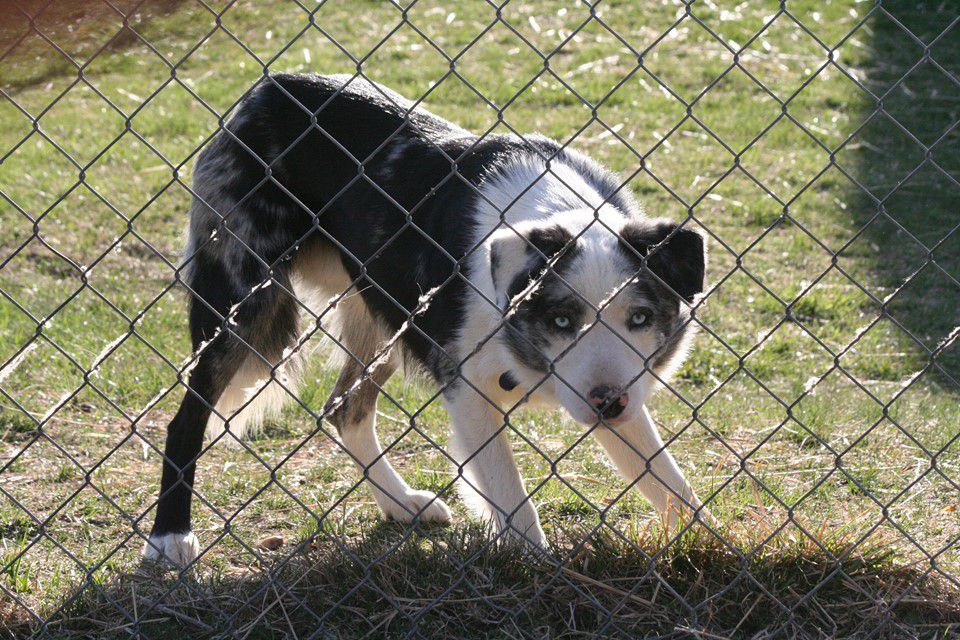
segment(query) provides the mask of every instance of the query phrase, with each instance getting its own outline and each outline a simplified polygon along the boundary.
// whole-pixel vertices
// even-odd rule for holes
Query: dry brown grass
[[[723,531],[725,542],[699,528],[668,546],[656,528],[647,527],[630,543],[603,530],[588,536],[580,527],[555,537],[553,559],[534,558],[515,547],[491,546],[487,533],[471,527],[410,534],[397,526],[379,525],[346,539],[331,531],[297,541],[294,553],[260,551],[263,560],[222,572],[175,576],[158,574],[151,566],[123,574],[65,604],[48,631],[56,638],[119,638],[142,632],[146,637],[325,638],[396,637],[455,638],[524,637],[628,637],[779,638],[806,637],[937,638],[958,637],[960,610],[955,589],[934,572],[895,564],[886,548],[836,539],[827,550],[811,540],[796,540],[767,527]],[[31,628],[21,614],[19,621],[6,619],[7,631],[16,635]]]

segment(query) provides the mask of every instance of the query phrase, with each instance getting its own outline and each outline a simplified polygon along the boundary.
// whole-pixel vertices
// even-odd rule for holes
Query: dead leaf
[[[267,550],[274,551],[280,548],[285,542],[282,536],[277,535],[265,538],[259,542],[259,547]]]

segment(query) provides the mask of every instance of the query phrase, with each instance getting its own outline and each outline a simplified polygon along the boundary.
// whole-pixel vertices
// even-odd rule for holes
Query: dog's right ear
[[[531,281],[540,277],[549,260],[568,250],[575,240],[569,231],[558,225],[540,225],[518,225],[513,228],[504,228],[497,231],[490,237],[490,264],[497,304],[503,308],[529,285]]]

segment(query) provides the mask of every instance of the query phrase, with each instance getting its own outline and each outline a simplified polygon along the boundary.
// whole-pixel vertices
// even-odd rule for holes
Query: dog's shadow
[[[640,637],[691,630],[709,637],[807,637],[911,637],[941,633],[960,624],[960,587],[933,571],[898,565],[891,550],[883,547],[835,548],[777,540],[749,553],[759,541],[739,540],[733,547],[706,532],[692,532],[664,547],[665,537],[652,534],[634,542],[606,531],[573,530],[554,536],[550,557],[530,552],[521,545],[495,543],[482,526],[426,527],[380,523],[351,538],[326,530],[271,552],[258,550],[261,560],[242,568],[235,564],[214,569],[201,557],[196,571],[168,572],[149,562],[104,584],[83,584],[78,595],[58,605],[45,627],[54,636],[126,637],[135,632],[150,638],[198,637],[301,638],[419,637],[440,638],[505,637],[613,636]],[[38,631],[38,622],[25,622],[20,631]]]

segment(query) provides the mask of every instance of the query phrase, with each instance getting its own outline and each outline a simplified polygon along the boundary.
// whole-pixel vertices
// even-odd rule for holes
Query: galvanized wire
[[[0,482],[0,496],[33,521],[39,534],[19,551],[4,558],[0,574],[8,571],[42,541],[50,543],[71,560],[86,578],[74,592],[65,594],[63,602],[52,611],[36,612],[13,590],[0,583],[0,591],[34,620],[37,636],[46,633],[49,624],[87,590],[99,593],[135,630],[151,611],[129,611],[94,577],[114,555],[130,543],[144,541],[155,502],[141,512],[129,513],[108,493],[89,480],[99,466],[108,464],[111,455],[129,442],[139,442],[160,457],[164,453],[136,428],[143,418],[170,394],[191,393],[185,375],[203,351],[195,352],[187,362],[175,363],[153,344],[137,323],[171,291],[180,288],[195,298],[197,304],[208,305],[180,276],[192,257],[188,256],[182,265],[173,264],[137,229],[137,220],[155,200],[171,187],[179,187],[197,199],[202,199],[190,186],[185,168],[215,135],[225,135],[246,148],[241,140],[225,126],[227,117],[253,89],[252,85],[222,112],[206,102],[178,73],[182,65],[215,34],[225,34],[261,67],[265,77],[303,34],[318,33],[337,48],[355,68],[353,80],[368,79],[365,66],[376,52],[388,45],[393,35],[406,26],[446,61],[449,69],[421,96],[413,96],[415,109],[448,79],[455,79],[497,114],[496,122],[479,135],[477,143],[458,157],[451,157],[438,148],[452,168],[441,184],[454,179],[472,187],[480,199],[486,197],[457,172],[457,163],[496,129],[504,129],[520,137],[524,136],[504,116],[505,111],[543,77],[552,80],[572,95],[589,111],[589,117],[561,143],[559,152],[542,158],[546,167],[542,175],[563,181],[550,170],[550,163],[562,151],[574,145],[591,125],[598,125],[636,161],[637,169],[625,176],[618,190],[626,190],[637,175],[651,179],[686,212],[685,223],[702,228],[717,249],[733,256],[736,266],[725,274],[711,274],[711,286],[693,307],[690,323],[732,355],[738,365],[698,402],[685,397],[683,391],[667,380],[661,380],[665,393],[672,394],[689,411],[689,420],[666,439],[665,447],[672,445],[690,429],[699,428],[709,433],[740,466],[737,472],[702,497],[707,505],[738,477],[746,476],[787,513],[789,517],[757,545],[757,549],[789,527],[803,534],[834,562],[836,568],[796,603],[785,604],[746,568],[739,576],[777,608],[784,629],[795,622],[796,611],[807,600],[814,597],[818,589],[837,575],[845,576],[844,562],[881,524],[892,527],[926,557],[929,567],[922,575],[934,572],[960,588],[960,577],[937,567],[937,559],[957,544],[956,539],[937,549],[926,548],[910,529],[887,515],[891,506],[931,473],[960,493],[960,483],[936,462],[960,437],[959,431],[936,449],[930,449],[892,415],[891,408],[927,371],[933,371],[959,389],[960,383],[937,358],[957,340],[956,331],[932,348],[887,310],[889,301],[908,287],[929,267],[952,286],[960,288],[956,276],[939,264],[934,254],[956,234],[960,222],[930,247],[886,211],[886,205],[902,185],[919,172],[931,168],[957,188],[960,182],[934,158],[932,150],[942,146],[960,125],[959,118],[930,144],[924,143],[884,107],[884,102],[921,65],[930,64],[941,71],[945,80],[960,86],[957,76],[938,61],[932,50],[937,43],[955,31],[960,15],[944,26],[941,32],[928,41],[917,36],[879,2],[861,16],[844,37],[832,45],[824,41],[791,12],[787,2],[782,2],[743,45],[734,45],[719,34],[693,10],[694,4],[685,5],[668,28],[648,42],[638,43],[621,35],[598,11],[598,3],[583,2],[584,19],[551,51],[542,51],[504,16],[503,9],[509,4],[522,4],[521,0],[507,0],[500,4],[486,0],[496,17],[458,51],[446,51],[409,16],[417,0],[405,5],[390,0],[401,18],[397,25],[358,58],[325,29],[322,17],[318,15],[326,3],[322,1],[313,7],[294,1],[307,18],[307,24],[269,59],[260,57],[222,21],[232,3],[218,10],[203,0],[189,0],[190,9],[204,11],[215,25],[176,62],[172,62],[138,31],[131,18],[144,2],[122,8],[107,0],[99,0],[121,19],[124,30],[135,36],[139,44],[167,67],[170,76],[129,113],[114,103],[85,75],[89,66],[109,48],[108,40],[84,62],[75,60],[43,28],[39,21],[54,0],[26,7],[15,1],[10,6],[29,23],[30,30],[16,39],[0,55],[0,65],[13,56],[29,34],[38,37],[75,68],[75,78],[36,114],[19,104],[16,93],[0,89],[0,97],[33,124],[30,132],[8,149],[1,149],[0,163],[16,156],[30,139],[41,138],[72,165],[78,180],[43,211],[33,213],[21,207],[12,196],[0,190],[0,198],[33,224],[33,234],[6,256],[2,256],[0,270],[6,269],[34,239],[67,264],[79,277],[83,285],[65,299],[45,317],[38,317],[0,286],[0,295],[36,325],[35,335],[22,343],[0,367],[1,372],[41,342],[55,350],[83,376],[84,385],[63,398],[39,420],[0,382],[0,394],[7,404],[20,410],[35,426],[34,433],[0,469],[0,476],[37,442],[45,442],[83,471],[88,481],[48,514],[35,514]],[[540,591],[559,581],[592,602],[605,617],[596,634],[618,633],[628,638],[631,633],[618,622],[617,611],[649,578],[679,602],[684,602],[692,619],[696,619],[698,605],[689,603],[658,572],[658,563],[671,545],[695,524],[712,534],[747,568],[751,556],[725,540],[723,528],[703,518],[670,535],[661,548],[651,554],[606,521],[607,511],[640,481],[625,485],[609,506],[599,505],[556,471],[557,461],[511,421],[528,395],[506,410],[487,398],[503,417],[503,429],[552,468],[552,475],[528,490],[535,495],[548,480],[557,481],[599,515],[599,522],[585,533],[582,540],[559,557],[546,557],[550,579],[543,584]],[[271,383],[279,385],[298,407],[308,414],[315,425],[280,461],[270,462],[227,428],[206,444],[193,462],[202,467],[204,457],[220,440],[233,440],[270,475],[270,482],[247,498],[234,512],[225,512],[194,488],[193,496],[222,521],[223,531],[202,541],[200,558],[228,538],[264,564],[272,566],[272,579],[248,596],[244,604],[253,608],[269,589],[280,591],[316,622],[316,638],[338,605],[324,611],[315,611],[277,576],[294,557],[318,539],[335,546],[344,557],[364,568],[366,577],[344,596],[344,601],[360,587],[372,588],[410,624],[409,638],[422,635],[417,624],[426,612],[459,585],[453,584],[438,594],[420,612],[413,615],[370,577],[370,567],[353,551],[343,538],[321,527],[281,559],[264,557],[262,551],[231,529],[230,521],[269,488],[276,488],[319,523],[325,521],[350,495],[375,481],[365,473],[339,499],[322,511],[304,501],[278,477],[278,471],[314,438],[328,439],[345,452],[344,464],[350,455],[325,422],[335,405],[318,412],[275,375],[285,362],[273,362],[257,353],[271,372]],[[835,460],[835,467],[813,484],[805,495],[811,495],[837,473],[877,506],[885,517],[861,534],[842,554],[836,555],[819,539],[818,532],[809,530],[792,515],[800,502],[788,504],[751,469],[751,458],[789,424],[798,425]],[[726,179],[735,174],[746,178],[783,210],[777,221],[791,223],[832,258],[828,267],[804,283],[791,301],[780,296],[745,265],[744,259],[761,244],[775,226],[771,225],[740,251],[697,214],[697,209]],[[900,182],[897,188],[882,197],[875,194],[837,160],[837,153],[857,137],[874,116],[883,115],[923,153],[923,159]],[[40,223],[60,206],[75,189],[85,188],[125,223],[125,229],[91,265],[78,265],[39,233]],[[930,472],[919,475],[889,501],[883,501],[843,466],[843,457],[864,441],[878,424],[890,423],[930,460]],[[872,18],[881,15],[893,22],[923,50],[916,62],[879,96],[839,62],[838,49]],[[132,136],[168,168],[172,179],[132,215],[126,215],[86,180],[91,167],[125,136]],[[855,243],[879,218],[894,225],[902,235],[925,251],[927,257],[883,300],[844,269],[837,257]],[[133,118],[169,85],[184,90],[219,122],[218,130],[204,139],[188,157],[171,161],[133,126]],[[125,122],[126,128],[86,163],[77,160],[53,138],[45,132],[39,121],[76,85],[90,89]],[[832,249],[791,212],[791,207],[830,170],[839,171],[867,200],[876,212],[840,249]],[[128,315],[88,280],[87,274],[127,237],[135,238],[170,270],[168,284],[134,315]],[[66,448],[45,431],[45,427],[84,387],[93,391],[133,428],[91,468],[87,468]],[[925,356],[926,363],[889,399],[880,398],[841,362],[844,356],[853,350],[872,327],[882,321],[892,324]],[[646,576],[624,592],[621,602],[608,608],[564,573],[565,567],[585,549],[590,536],[601,530],[611,533],[650,563]],[[880,312],[853,340],[839,348],[831,347],[793,311],[793,304],[832,274],[839,273],[874,304]],[[731,63],[688,101],[648,65],[648,55],[678,28],[687,23],[694,23],[730,54]],[[740,273],[784,308],[783,317],[745,350],[739,350],[699,316],[698,311],[728,280]],[[694,112],[694,107],[733,71],[741,73],[778,106],[779,114],[737,151]],[[737,376],[742,374],[783,408],[785,417],[749,450],[742,454],[701,418],[703,409]],[[743,53],[775,23],[787,21],[823,50],[824,60],[787,97],[781,97],[742,63]],[[781,122],[789,122],[830,159],[787,200],[781,197],[743,164],[741,159]],[[178,383],[166,390],[134,416],[99,387],[94,371],[129,338],[137,339],[168,367],[178,371]],[[482,43],[485,35],[497,26],[507,29],[541,60],[542,68],[500,105],[491,100],[460,71],[459,62],[473,48],[490,46]],[[795,100],[827,70],[840,73],[859,90],[867,94],[874,108],[862,125],[832,147],[790,110]],[[628,138],[604,121],[599,110],[630,80],[639,74],[655,83],[659,89],[673,98],[685,113],[671,128],[646,152],[637,149]],[[836,447],[803,422],[794,410],[826,379],[833,374],[843,376],[880,409],[881,417],[841,449]],[[634,56],[635,61],[618,82],[594,102],[585,97],[550,65],[565,46],[589,26],[600,27]],[[91,488],[129,524],[129,534],[96,564],[88,565],[45,530],[86,486]],[[784,325],[796,326],[833,360],[830,368],[814,376],[796,397],[783,398],[752,370],[748,361]],[[650,157],[670,141],[685,124],[694,123],[729,155],[730,165],[694,198],[689,200],[668,185],[668,181],[651,167]],[[129,331],[104,350],[90,366],[84,365],[43,331],[52,317],[85,291],[91,292],[127,324]],[[323,337],[362,368],[363,380],[373,384],[387,403],[405,417],[404,433],[384,447],[384,456],[390,453],[403,437],[415,434],[446,458],[451,465],[462,468],[464,461],[458,462],[417,422],[424,410],[453,382],[467,385],[483,397],[483,392],[462,375],[436,391],[421,407],[408,407],[371,378],[373,367],[393,344],[389,342],[368,362],[354,354],[329,329],[329,317],[337,302],[349,293],[348,288],[319,312],[297,299],[299,310],[309,319],[310,327],[300,336],[294,352],[314,337]],[[394,235],[384,241],[384,248],[405,232],[414,231],[453,264],[447,283],[458,279],[482,297],[483,293],[462,274],[461,267],[474,251],[458,259],[451,255],[413,221],[413,215],[428,198],[406,209],[364,172],[364,166],[392,141],[391,136],[365,158],[355,157],[334,138],[316,124],[301,135],[319,132],[357,166],[357,175],[340,190],[341,194],[358,183],[374,189],[407,219]],[[268,164],[247,148],[250,156],[260,161],[265,175],[248,196],[267,183],[275,186],[316,221],[336,198],[318,212],[301,203],[271,172],[272,165],[281,161],[293,145]],[[231,235],[268,272],[296,250],[293,245],[273,263],[267,263],[226,225],[234,211],[218,211],[221,220],[217,231]],[[184,587],[206,601],[225,622],[232,617],[190,580],[191,572],[187,567],[179,572],[180,579],[167,590]],[[451,563],[463,571],[463,581],[474,591],[467,572],[473,558],[461,558],[436,545]],[[432,540],[431,531],[412,524],[390,550],[396,551],[415,534]],[[367,266],[316,224],[307,234],[322,233],[352,260],[363,275]],[[851,579],[847,582],[878,607],[890,609],[909,593],[899,593],[892,602],[880,602]],[[363,280],[404,313],[408,311],[376,282],[361,274],[350,287]],[[235,331],[230,317],[217,316],[222,320],[221,328],[253,352],[257,351]],[[413,322],[408,326],[441,352],[443,348]],[[461,366],[476,355],[485,342],[493,338],[493,332],[458,362]],[[564,457],[591,434],[588,429],[560,457]],[[409,314],[410,320],[423,311],[430,300],[425,300]],[[494,548],[500,536],[491,535],[485,549]],[[614,328],[600,319],[599,307],[596,322],[615,332]],[[437,493],[453,490],[453,480]],[[551,371],[538,384],[559,374]],[[316,118],[314,113],[300,105],[307,116]],[[273,84],[281,93],[287,91],[274,80]],[[521,610],[507,611],[508,616],[516,617]],[[658,354],[645,355],[647,364]],[[717,597],[735,586],[731,582]],[[296,300],[293,291],[283,290]],[[623,338],[625,348],[633,347]],[[219,416],[229,423],[230,416]],[[272,286],[284,286],[274,280]],[[587,207],[599,210],[585,201]]]

